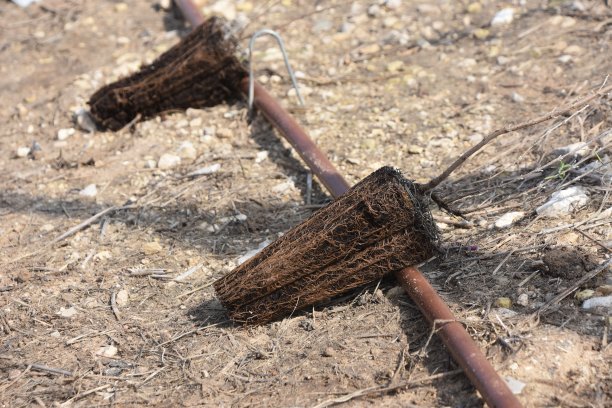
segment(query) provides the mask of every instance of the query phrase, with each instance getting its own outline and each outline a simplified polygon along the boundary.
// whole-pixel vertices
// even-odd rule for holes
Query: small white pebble
[[[496,228],[501,229],[509,227],[517,221],[523,218],[525,214],[523,212],[517,211],[519,212],[510,212],[505,214],[498,219],[494,224]]]
[[[17,147],[16,153],[17,157],[22,158],[27,157],[30,152],[30,148],[28,147],[19,147],[18,149]]]
[[[612,295],[609,296],[595,297],[588,299],[583,303],[582,307],[585,309],[591,309],[600,307],[610,309],[612,308]]]
[[[86,197],[95,197],[97,194],[97,188],[95,184],[92,184],[88,185],[83,189],[79,192],[79,195]]]
[[[505,8],[496,13],[491,22],[491,26],[497,26],[510,24],[513,21],[514,17],[514,9],[512,8]]]
[[[109,346],[102,347],[98,350],[97,354],[104,357],[112,357],[116,355],[118,350],[114,345],[107,345]]]
[[[526,384],[518,380],[508,376],[504,378],[508,386],[512,393],[516,395],[521,393],[524,388]]]
[[[160,169],[169,169],[178,166],[181,162],[181,158],[178,156],[170,154],[163,154],[160,158],[156,166]]]
[[[64,129],[59,129],[57,133],[57,139],[61,141],[63,141],[67,139],[75,133],[75,129],[73,128],[62,128]]]
[[[524,102],[525,100],[525,98],[523,96],[516,92],[513,92],[511,96],[512,101],[519,104]]]
[[[129,294],[127,290],[123,289],[118,292],[117,293],[115,299],[117,305],[119,306],[123,306],[127,305],[129,298]]]
[[[257,153],[255,159],[255,163],[260,163],[267,159],[269,152],[267,151],[261,151]]]
[[[62,317],[65,318],[70,318],[74,317],[77,313],[77,310],[73,307],[65,308],[61,307],[59,312],[57,314]]]

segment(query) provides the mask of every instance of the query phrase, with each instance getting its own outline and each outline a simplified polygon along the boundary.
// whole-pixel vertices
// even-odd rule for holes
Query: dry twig
[[[563,291],[541,307],[536,313],[538,315],[542,314],[548,310],[554,305],[558,303],[564,299],[576,290],[583,284],[589,280],[593,278],[603,271],[607,269],[610,264],[612,263],[612,259],[608,259],[608,260],[597,267],[572,284],[569,288]]]
[[[110,302],[112,311],[116,319],[119,321],[121,320],[119,311],[116,302],[116,293],[114,290],[111,295]]]
[[[103,210],[72,228],[67,231],[54,239],[51,243],[52,244],[59,242],[81,230],[84,229],[95,222],[102,217],[109,213],[113,211],[126,209],[133,208],[133,205],[119,206],[112,206]]]
[[[368,387],[343,396],[326,400],[312,408],[324,408],[349,401],[356,398],[368,395],[391,392],[413,385],[419,384],[462,373],[462,369],[456,369],[448,372],[436,374],[420,379],[403,382],[397,385],[382,387]],[[411,407],[414,405],[405,405]]]
[[[527,128],[563,115],[575,109],[583,106],[594,99],[601,97],[607,93],[612,91],[612,85],[600,89],[594,93],[575,102],[559,110],[556,109],[549,113],[528,121],[512,126],[507,126],[489,133],[483,140],[466,151],[458,158],[445,170],[439,175],[423,186],[426,191],[432,190],[449,177],[451,173],[461,166],[466,160],[487,144],[499,136],[505,134]]]

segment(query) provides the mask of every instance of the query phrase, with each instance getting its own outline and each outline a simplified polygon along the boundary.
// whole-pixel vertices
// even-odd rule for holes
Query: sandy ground
[[[261,117],[248,126],[245,104],[161,115],[118,132],[86,132],[72,120],[97,88],[135,71],[173,45],[189,30],[186,24],[154,1],[141,2],[45,0],[24,10],[7,1],[0,2],[0,374],[1,406],[281,406],[285,407],[364,406],[483,406],[481,398],[445,351],[416,308],[391,277],[281,321],[249,329],[229,322],[210,285],[237,265],[238,258],[305,219],[331,199],[315,179],[312,191],[307,188],[308,169]],[[273,41],[261,39],[254,54],[258,79],[290,109],[352,184],[383,165],[393,165],[418,182],[427,182],[460,154],[493,130],[547,113],[610,83],[612,10],[602,1],[316,1],[283,0],[199,2],[209,10],[216,7],[242,27],[240,46],[246,47],[250,34],[264,26],[281,32],[307,104],[299,106]],[[601,267],[610,257],[612,106],[604,95],[578,110],[495,140],[437,189],[443,200],[466,214],[467,223],[431,206],[442,233],[445,252],[422,269],[502,375],[522,388],[518,398],[527,406],[605,407],[611,404],[610,308],[583,309],[585,298],[610,295],[611,271]],[[588,198],[561,214],[549,218],[536,211],[554,192],[579,186]],[[522,211],[522,217],[505,229],[494,226],[502,215]],[[490,25],[495,14],[513,6],[512,22]],[[180,164],[160,169],[157,163],[164,153],[182,157]],[[218,170],[199,177],[186,177],[190,172],[210,166]],[[86,227],[66,236],[76,225],[103,212]],[[583,142],[577,154],[558,149]]]

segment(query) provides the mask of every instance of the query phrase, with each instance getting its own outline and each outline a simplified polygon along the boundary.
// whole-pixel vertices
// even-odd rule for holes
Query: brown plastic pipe
[[[472,383],[478,390],[490,407],[514,408],[523,407],[492,366],[461,324],[456,319],[452,312],[420,271],[415,267],[408,267],[396,272],[396,277],[407,293],[434,328],[455,360],[462,368]],[[263,87],[255,82],[254,104],[291,144],[334,197],[344,194],[350,187],[326,156],[292,117]],[[196,26],[204,22],[204,17],[191,0],[174,0],[192,26]],[[244,78],[241,84],[242,91],[248,96],[248,78]]]
[[[439,335],[455,361],[460,365],[472,383],[480,392],[487,404],[492,407],[522,407],[518,400],[485,357],[464,328],[456,319],[452,312],[423,275],[416,267],[411,266],[396,272],[395,276],[401,284],[406,292],[419,308],[432,325],[435,332]]]
[[[280,131],[296,150],[304,161],[317,177],[324,186],[336,197],[346,192],[350,188],[349,184],[342,176],[326,156],[321,151],[315,143],[290,114],[287,113],[282,107],[262,86],[255,82],[253,103],[263,115]],[[249,84],[249,77],[242,79],[241,86],[242,92],[248,96]]]

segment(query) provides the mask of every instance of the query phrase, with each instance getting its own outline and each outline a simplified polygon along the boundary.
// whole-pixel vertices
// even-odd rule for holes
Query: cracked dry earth
[[[248,328],[232,324],[217,301],[211,283],[234,268],[243,255],[276,238],[331,200],[316,180],[307,189],[308,171],[295,152],[260,118],[247,125],[245,104],[167,113],[116,132],[87,132],[72,117],[99,87],[131,73],[179,41],[189,28],[164,2],[44,0],[23,10],[8,0],[0,2],[0,376],[0,405],[8,407],[43,406],[295,406],[483,406],[483,401],[446,352],[417,309],[389,277],[334,300],[267,325]],[[494,129],[545,114],[609,83],[612,10],[602,1],[223,1],[200,2],[206,13],[221,12],[240,29],[240,46],[245,48],[251,33],[266,26],[281,32],[307,104],[300,108],[278,52],[269,38],[258,41],[254,55],[258,80],[287,106],[352,184],[383,165],[393,165],[418,182],[427,182],[460,154]],[[496,139],[437,189],[444,201],[465,213],[467,222],[432,208],[443,237],[444,253],[422,269],[503,377],[512,382],[525,406],[605,407],[611,404],[610,308],[584,308],[586,300],[610,296],[610,268],[582,279],[610,259],[611,108],[608,94],[569,114]],[[557,191],[577,187],[587,198],[553,217],[535,211]],[[504,8],[512,8],[511,18],[501,24],[490,23]],[[102,214],[85,228],[65,234],[95,214]],[[497,222],[508,213],[522,213],[506,225]]]

